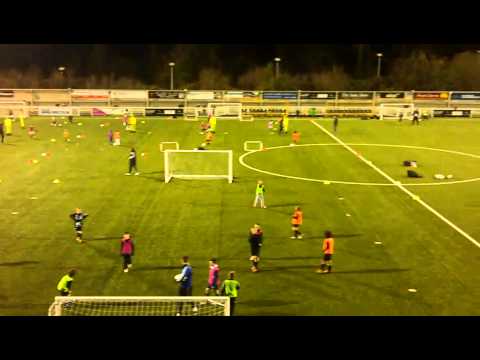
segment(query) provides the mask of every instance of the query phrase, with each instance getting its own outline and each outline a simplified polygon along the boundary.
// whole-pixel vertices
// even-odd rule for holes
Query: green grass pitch
[[[62,127],[51,127],[49,118],[31,118],[26,122],[39,128],[38,139],[30,139],[16,122],[13,133],[0,148],[0,315],[45,315],[56,293],[56,282],[72,266],[79,270],[73,289],[74,296],[175,296],[178,288],[172,277],[179,272],[181,255],[189,255],[194,269],[194,295],[202,295],[207,279],[209,257],[217,256],[223,280],[229,270],[235,270],[242,287],[237,308],[237,315],[480,315],[480,249],[395,186],[372,186],[306,181],[259,173],[239,164],[244,141],[261,140],[266,147],[289,146],[252,153],[243,159],[249,166],[273,173],[321,180],[384,183],[388,181],[340,145],[290,147],[290,137],[269,133],[266,120],[247,122],[220,120],[212,149],[233,149],[235,183],[230,184],[225,180],[200,181],[175,179],[165,185],[163,178],[163,155],[159,150],[160,141],[177,141],[182,149],[192,149],[203,142],[198,122],[139,117],[137,134],[122,133],[122,147],[111,147],[107,141],[107,129],[121,129],[121,120],[112,118],[77,118],[84,126],[66,124]],[[480,155],[480,120],[429,120],[412,127],[409,122],[341,120],[337,135],[344,143],[418,146]],[[354,149],[395,179],[407,183],[442,182],[433,178],[434,173],[453,174],[453,181],[480,178],[480,159],[459,154],[417,148],[352,145]],[[411,186],[407,188],[474,238],[480,239],[480,181],[446,185]],[[262,225],[265,234],[260,273],[250,273],[248,230],[255,221]],[[324,275],[314,273],[321,259],[322,234],[329,228],[336,236],[333,274]],[[291,120],[289,129],[301,131],[301,144],[335,144],[332,139],[307,120]],[[119,243],[122,233],[128,230],[133,234],[137,249],[132,272],[122,273]],[[85,246],[75,242],[72,222],[68,216],[78,206],[90,215],[84,226]],[[303,240],[291,240],[290,216],[296,204],[304,209]],[[265,184],[267,209],[252,208],[255,184],[261,178]],[[136,146],[140,176],[126,176],[129,146]],[[407,179],[402,160],[417,160],[423,179]],[[67,126],[72,136],[71,144],[63,142],[63,130]],[[330,131],[331,120],[315,120]],[[111,126],[100,127],[106,121]]]

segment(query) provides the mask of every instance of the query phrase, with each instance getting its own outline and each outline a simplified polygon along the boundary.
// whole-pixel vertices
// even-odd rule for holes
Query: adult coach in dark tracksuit
[[[4,127],[3,122],[0,122],[0,132],[1,142],[4,143],[4,135],[5,137],[4,131]]]
[[[419,117],[420,115],[418,110],[416,110],[413,112],[412,125],[419,125]]]

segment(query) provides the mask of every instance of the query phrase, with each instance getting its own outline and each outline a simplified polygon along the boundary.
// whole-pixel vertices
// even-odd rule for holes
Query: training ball
[[[100,127],[104,127],[104,124],[100,124]]]
[[[447,175],[448,180],[449,179],[452,179],[453,177],[453,175]]]
[[[179,282],[182,278],[182,274],[178,274],[174,276],[175,281]]]
[[[35,164],[39,163],[38,162],[38,160],[34,159],[32,162]]]
[[[82,126],[83,124],[82,123],[78,123],[78,126]]]
[[[81,135],[77,135],[76,138],[81,138]]]
[[[202,143],[201,145],[202,147],[207,145],[205,144],[207,143]]]
[[[56,139],[51,139],[50,141],[52,142],[56,142]]]
[[[143,124],[147,123],[145,121],[141,121],[142,125]]]

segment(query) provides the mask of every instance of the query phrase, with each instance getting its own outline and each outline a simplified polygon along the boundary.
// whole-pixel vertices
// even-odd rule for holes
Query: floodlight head
[[[175,66],[175,62],[170,62],[169,65],[170,66],[172,67]]]
[[[275,57],[274,60],[276,62],[280,62],[281,60],[281,58],[277,57]]]
[[[60,66],[59,68],[58,66],[58,71],[62,72],[66,70],[66,67],[64,66]]]
[[[377,53],[377,57],[382,57],[383,55],[383,53]]]

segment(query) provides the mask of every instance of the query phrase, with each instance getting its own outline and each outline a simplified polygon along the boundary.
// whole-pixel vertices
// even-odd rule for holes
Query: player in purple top
[[[216,295],[220,295],[220,289],[219,291],[220,284],[220,280],[219,276],[220,268],[217,262],[216,258],[211,258],[209,262],[209,275],[208,282],[207,286],[205,290],[205,296],[209,296],[210,295],[210,291],[213,290]]]
[[[124,272],[128,272],[130,270],[128,269],[132,267],[132,260],[131,258],[134,254],[134,245],[131,237],[129,233],[125,232],[121,241],[121,255],[123,258],[123,270]]]

